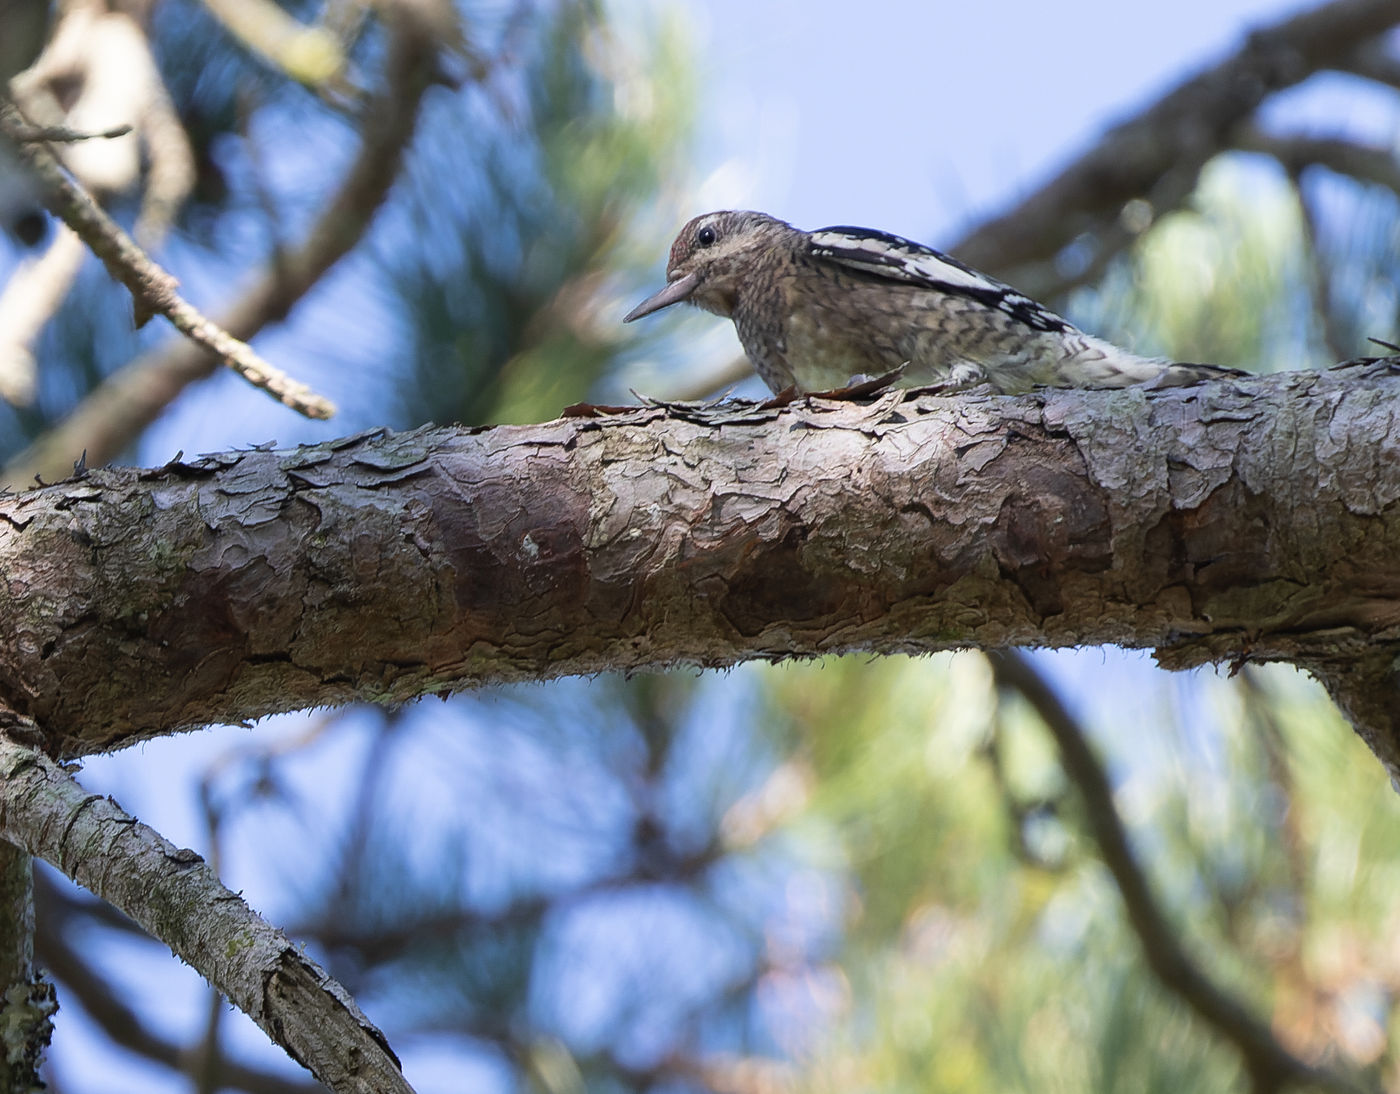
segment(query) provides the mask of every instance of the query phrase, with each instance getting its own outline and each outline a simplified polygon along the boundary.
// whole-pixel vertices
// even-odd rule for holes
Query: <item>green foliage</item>
[[[1394,248],[1388,242],[1397,214],[1393,195],[1370,195],[1352,188],[1346,199],[1347,215],[1327,221],[1358,226],[1318,251],[1306,198],[1281,171],[1244,154],[1229,154],[1208,163],[1188,206],[1161,217],[1099,284],[1075,292],[1069,311],[1080,324],[1144,351],[1180,360],[1228,364],[1260,372],[1324,367],[1342,356],[1380,352],[1365,336],[1386,337],[1394,322],[1384,316],[1384,301],[1393,301]]]
[[[522,70],[508,85],[467,94],[433,112],[434,140],[419,148],[410,169],[409,212],[420,247],[382,251],[389,284],[405,310],[410,348],[404,411],[408,421],[523,422],[553,418],[564,406],[584,399],[617,358],[625,333],[607,305],[617,272],[640,263],[643,247],[633,234],[667,175],[687,129],[691,88],[675,16],[630,33],[608,23],[593,4],[573,2],[564,5],[525,55]],[[511,99],[495,118],[480,116],[495,94]]]
[[[916,661],[836,662],[771,670],[767,715],[812,771],[805,807],[784,822],[822,847],[820,859],[847,876],[848,912],[836,961],[846,990],[809,1060],[801,1089],[905,1091],[1058,1090],[1235,1090],[1241,1080],[1238,1054],[1153,979],[1123,918],[1115,888],[1083,830],[1082,806],[1060,773],[1053,744],[1024,703],[997,701],[979,654]],[[1314,684],[1287,670],[1252,671],[1239,681],[1197,675],[1189,692],[1205,708],[1188,714],[1160,684],[1135,704],[1155,713],[1129,730],[1089,724],[1117,775],[1118,801],[1160,901],[1198,964],[1305,1055],[1333,1042],[1338,1024],[1354,1024],[1341,1050],[1353,1066],[1371,1066],[1400,1029],[1391,1007],[1358,1016],[1351,1009],[1395,991],[1400,970],[1389,956],[1400,855],[1400,814],[1373,758]],[[1026,854],[1017,832],[1028,802],[1051,803],[1055,824],[1067,826],[1065,855],[1048,865]],[[1111,694],[1125,694],[1140,669],[1120,677]]]
[[[1305,229],[1295,195],[1285,180],[1238,157],[1221,157],[1205,168],[1189,207],[1168,215],[1147,234],[1136,251],[1136,279],[1130,313],[1145,342],[1178,359],[1227,363],[1257,371],[1316,366],[1296,319],[1309,313]]]

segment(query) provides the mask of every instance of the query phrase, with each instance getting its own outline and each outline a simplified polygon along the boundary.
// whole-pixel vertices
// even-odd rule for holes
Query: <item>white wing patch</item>
[[[808,234],[811,254],[869,274],[972,299],[1004,314],[1037,331],[1056,332],[1074,329],[1066,321],[1022,293],[973,269],[949,255],[910,240],[875,230],[841,226],[825,228]]]

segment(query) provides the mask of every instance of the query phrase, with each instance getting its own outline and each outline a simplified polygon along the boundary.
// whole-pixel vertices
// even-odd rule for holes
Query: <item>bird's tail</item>
[[[1187,386],[1211,380],[1246,377],[1250,374],[1240,369],[1226,366],[1195,363],[1165,362],[1161,372],[1156,378],[1148,382],[1147,386],[1157,388]]]
[[[1094,336],[1075,331],[1061,336],[1061,345],[1070,351],[1059,363],[1052,385],[1091,388],[1117,388],[1140,385],[1149,388],[1160,388],[1186,386],[1210,380],[1249,375],[1239,370],[1225,366],[1174,362],[1165,358],[1140,356]]]

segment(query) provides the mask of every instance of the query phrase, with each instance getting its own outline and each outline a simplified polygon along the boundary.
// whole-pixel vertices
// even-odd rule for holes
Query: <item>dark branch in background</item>
[[[1061,275],[1053,265],[1032,276],[1044,279],[1035,290],[1036,295],[1051,298],[1063,295],[1077,288],[1094,283],[1106,272],[1115,259],[1128,248],[1165,212],[1184,206],[1196,188],[1197,173],[1174,169],[1161,177],[1147,195],[1125,204],[1113,220],[1103,225],[1094,236],[1096,246],[1088,260],[1067,275]]]
[[[998,689],[1024,698],[1032,706],[1058,744],[1064,771],[1083,797],[1087,822],[1103,859],[1119,891],[1130,926],[1139,939],[1145,960],[1162,985],[1186,1003],[1199,1017],[1239,1049],[1255,1094],[1268,1094],[1288,1084],[1304,1083],[1335,1091],[1355,1092],[1369,1089],[1358,1080],[1335,1071],[1307,1063],[1292,1054],[1273,1035],[1269,1026],[1213,981],[1183,948],[1178,932],[1157,902],[1145,873],[1136,860],[1123,821],[1117,813],[1108,776],[1090,747],[1083,729],[1023,653],[1008,650],[990,652],[988,657]]]
[[[152,260],[79,184],[70,179],[56,157],[42,144],[29,139],[30,128],[13,105],[0,100],[0,134],[10,138],[19,155],[39,181],[48,209],[65,222],[105,264],[108,272],[131,292],[138,327],[154,314],[164,315],[186,338],[249,382],[298,412],[313,418],[329,418],[334,412],[333,405],[264,360],[247,345],[204,316],[178,293],[176,279]]]
[[[1400,58],[1387,50],[1382,42],[1376,41],[1362,45],[1352,53],[1339,68],[1382,85],[1400,90]]]
[[[1011,851],[1024,867],[1047,872],[1063,872],[1069,864],[1068,856],[1058,853],[1047,854],[1033,840],[1034,826],[1040,819],[1060,818],[1068,790],[1058,786],[1050,793],[1028,800],[1015,787],[1003,759],[1002,750],[1007,731],[1002,708],[998,707],[994,714],[991,729],[978,749],[978,755],[986,764],[1001,802],[1011,834]]]
[[[439,32],[436,4],[405,3],[385,6],[390,18],[390,39],[384,89],[367,111],[360,150],[345,179],[298,249],[277,253],[257,280],[217,321],[223,329],[245,342],[270,323],[283,319],[325,273],[360,241],[399,173],[400,163],[415,131],[419,105],[435,71]],[[178,342],[136,360],[108,378],[65,419],[14,459],[3,475],[11,485],[28,485],[36,475],[51,479],[67,475],[80,452],[87,451],[91,466],[109,462],[140,435],[187,385],[208,377],[217,367],[205,351],[186,342]]]
[[[1378,70],[1394,71],[1383,51],[1370,41],[1400,21],[1395,0],[1336,0],[1253,34],[1232,56],[1182,84],[1133,119],[1108,131],[1093,148],[1016,206],[966,235],[951,248],[966,262],[1015,280],[1019,288],[1043,296],[1054,275],[1042,269],[1021,270],[1048,262],[1080,235],[1103,236],[1121,247],[1124,238],[1112,230],[1127,202],[1160,193],[1164,180],[1176,177],[1170,189],[1178,205],[1192,189],[1201,168],[1216,154],[1233,146],[1234,132],[1270,94],[1299,83],[1320,69],[1363,71],[1371,79]],[[1154,208],[1156,216],[1174,206]]]
[[[1381,187],[1400,197],[1400,160],[1387,148],[1358,144],[1341,138],[1269,134],[1251,126],[1243,126],[1236,135],[1235,144],[1241,151],[1263,153],[1274,159],[1289,177],[1300,211],[1313,308],[1330,360],[1341,360],[1351,352],[1352,335],[1339,323],[1328,272],[1319,243],[1321,236],[1319,212],[1302,184],[1303,176],[1316,168],[1322,168],[1361,183]]]
[[[1308,290],[1313,311],[1326,352],[1331,359],[1342,359],[1345,355],[1346,334],[1340,327],[1332,293],[1329,273],[1320,244],[1321,226],[1315,205],[1302,185],[1303,167],[1286,167],[1300,211],[1300,225],[1307,269]]]
[[[1306,885],[1309,854],[1305,838],[1305,815],[1290,764],[1289,744],[1264,677],[1254,666],[1245,666],[1235,677],[1243,708],[1245,723],[1258,743],[1265,764],[1268,779],[1281,796],[1283,802],[1277,827],[1282,839],[1283,862],[1287,865],[1287,897],[1297,908],[1300,921],[1307,919],[1309,895]],[[1288,958],[1294,965],[1301,965],[1299,946],[1292,946]]]
[[[1269,134],[1250,126],[1239,130],[1234,145],[1241,150],[1264,153],[1275,159],[1291,174],[1297,174],[1309,167],[1323,167],[1361,182],[1383,186],[1400,196],[1400,162],[1389,149],[1358,144],[1342,139],[1291,135],[1285,136]]]

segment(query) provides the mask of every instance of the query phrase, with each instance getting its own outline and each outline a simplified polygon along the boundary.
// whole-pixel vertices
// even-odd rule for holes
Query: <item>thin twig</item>
[[[110,274],[132,293],[138,327],[152,314],[162,314],[187,337],[209,351],[253,385],[267,391],[284,404],[310,418],[325,419],[334,414],[334,405],[265,361],[244,342],[239,341],[180,296],[175,278],[148,257],[128,234],[98,206],[91,196],[68,176],[55,156],[40,143],[16,144],[17,152],[39,179],[49,210],[62,219],[104,263]],[[27,126],[13,104],[0,101],[0,132],[12,139]]]
[[[1241,1052],[1255,1092],[1273,1091],[1288,1083],[1310,1083],[1328,1090],[1354,1092],[1368,1089],[1353,1077],[1300,1060],[1276,1039],[1268,1025],[1250,1012],[1242,1002],[1226,992],[1186,952],[1176,931],[1157,901],[1144,871],[1136,860],[1125,826],[1117,811],[1109,778],[1090,746],[1083,729],[1025,655],[1012,649],[987,653],[998,689],[1021,695],[1031,704],[1059,746],[1064,769],[1084,800],[1089,827],[1122,898],[1128,920],[1141,945],[1145,960],[1160,982]]]
[[[1324,347],[1329,360],[1340,361],[1347,359],[1345,332],[1339,323],[1331,286],[1330,271],[1321,247],[1321,226],[1318,215],[1303,186],[1303,166],[1281,161],[1298,204],[1307,271],[1308,287]]]
[[[358,244],[398,175],[403,156],[415,132],[419,105],[435,70],[436,44],[435,25],[430,17],[415,18],[416,6],[395,6],[386,65],[385,88],[366,111],[361,148],[339,187],[299,246],[276,254],[249,288],[220,317],[221,327],[247,340],[269,323],[282,319],[337,261]],[[68,417],[18,455],[4,470],[0,482],[27,486],[37,473],[47,480],[63,478],[77,452],[87,448],[91,465],[107,463],[127,447],[185,386],[208,377],[214,367],[206,354],[187,343],[177,342],[135,360],[105,379]]]
[[[311,418],[330,418],[335,406],[266,362],[248,346],[211,321],[179,295],[175,278],[158,265],[107,215],[85,191],[67,176],[55,156],[40,144],[18,144],[19,152],[43,185],[49,209],[62,219],[104,263],[111,274],[132,292],[138,327],[152,314],[163,314],[182,333],[214,354],[252,384],[267,391],[291,408]],[[13,104],[0,102],[0,131],[11,138],[24,124]]]
[[[105,130],[93,132],[84,132],[61,126],[48,126],[32,125],[20,122],[8,129],[6,135],[18,143],[52,142],[61,143],[72,143],[90,140],[113,139],[128,135],[134,128],[128,124],[119,125]]]

